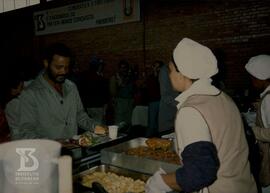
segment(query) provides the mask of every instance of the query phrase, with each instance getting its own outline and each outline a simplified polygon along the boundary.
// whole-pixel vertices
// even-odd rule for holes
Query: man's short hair
[[[55,43],[51,45],[50,45],[45,52],[45,59],[49,62],[47,63],[51,63],[52,60],[54,55],[58,55],[71,58],[71,51],[65,44],[59,43]]]

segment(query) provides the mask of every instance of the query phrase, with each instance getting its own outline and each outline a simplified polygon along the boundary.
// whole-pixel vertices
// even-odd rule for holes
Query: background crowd
[[[15,61],[7,73],[1,76],[0,133],[0,143],[16,139],[42,138],[57,139],[70,138],[78,133],[88,130],[98,133],[106,131],[106,125],[127,125],[125,132],[148,137],[159,136],[165,131],[174,131],[176,124],[185,124],[185,120],[179,121],[176,116],[178,114],[181,97],[187,94],[180,94],[188,89],[176,88],[174,81],[171,77],[172,71],[183,72],[179,63],[174,55],[169,64],[155,59],[151,66],[146,67],[144,72],[137,72],[135,64],[130,64],[127,59],[120,59],[114,74],[110,77],[104,77],[103,72],[107,62],[95,55],[89,57],[88,69],[80,71],[77,67],[71,52],[64,44],[57,43],[52,45],[46,50],[43,60],[43,67],[29,82],[28,71],[19,67],[19,61]],[[270,116],[270,55],[259,55],[250,58],[245,67],[251,78],[252,88],[247,88],[243,96],[231,96],[244,116],[238,123],[249,122],[246,126],[257,141],[260,152],[256,170],[252,171],[258,186],[268,186],[270,182]],[[217,60],[217,65],[220,70],[213,73],[207,77],[217,90],[209,93],[216,95],[221,91],[227,91],[223,81],[225,75],[222,51],[213,51]],[[144,106],[147,112],[139,116],[147,116],[147,124],[133,123],[134,109],[139,106]],[[189,68],[187,72],[191,85],[200,85],[198,80],[204,79],[203,75],[196,77],[191,73],[197,67]],[[250,118],[255,112],[257,119],[253,118],[251,122]],[[186,113],[193,118],[194,113]],[[251,150],[252,144],[248,144]],[[243,132],[248,130],[243,128]]]

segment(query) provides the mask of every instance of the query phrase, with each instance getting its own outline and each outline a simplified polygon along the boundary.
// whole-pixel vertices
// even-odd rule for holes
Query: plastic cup
[[[112,126],[108,126],[109,130],[109,137],[112,139],[116,139],[118,134],[118,126],[116,125],[110,125]]]

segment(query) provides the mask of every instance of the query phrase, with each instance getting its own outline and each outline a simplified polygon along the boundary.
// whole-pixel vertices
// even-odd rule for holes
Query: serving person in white
[[[173,173],[167,174],[161,169],[154,174],[147,182],[146,189],[146,193],[163,193],[175,190],[189,192],[234,193],[256,193],[257,189],[254,179],[250,171],[250,165],[248,159],[248,147],[244,132],[241,116],[236,106],[229,96],[215,87],[211,85],[211,77],[218,72],[217,61],[210,49],[188,38],[184,38],[178,44],[174,50],[172,59],[168,66],[170,79],[175,90],[182,92],[176,99],[179,103],[177,106],[178,111],[176,116],[175,125],[175,130],[177,142],[177,149],[184,165],[178,169]]]
[[[257,89],[261,91],[259,105],[256,114],[256,125],[252,128],[259,145],[261,156],[261,167],[259,175],[260,177],[260,182],[263,187],[263,193],[270,193],[270,134],[270,55],[257,55],[259,56],[252,57],[245,66],[247,72],[251,75],[252,81],[252,85]]]

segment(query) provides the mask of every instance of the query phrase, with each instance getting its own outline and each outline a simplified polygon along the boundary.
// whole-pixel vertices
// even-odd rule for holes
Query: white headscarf
[[[255,56],[249,59],[248,63],[245,66],[246,69],[251,75],[260,80],[265,80],[270,79],[270,56],[268,55],[257,55],[259,56]]]
[[[173,53],[174,62],[175,62],[178,69],[183,75],[191,79],[204,79],[209,78],[217,73],[218,71],[216,58],[210,49],[188,38],[183,38],[178,44],[174,50]]]

